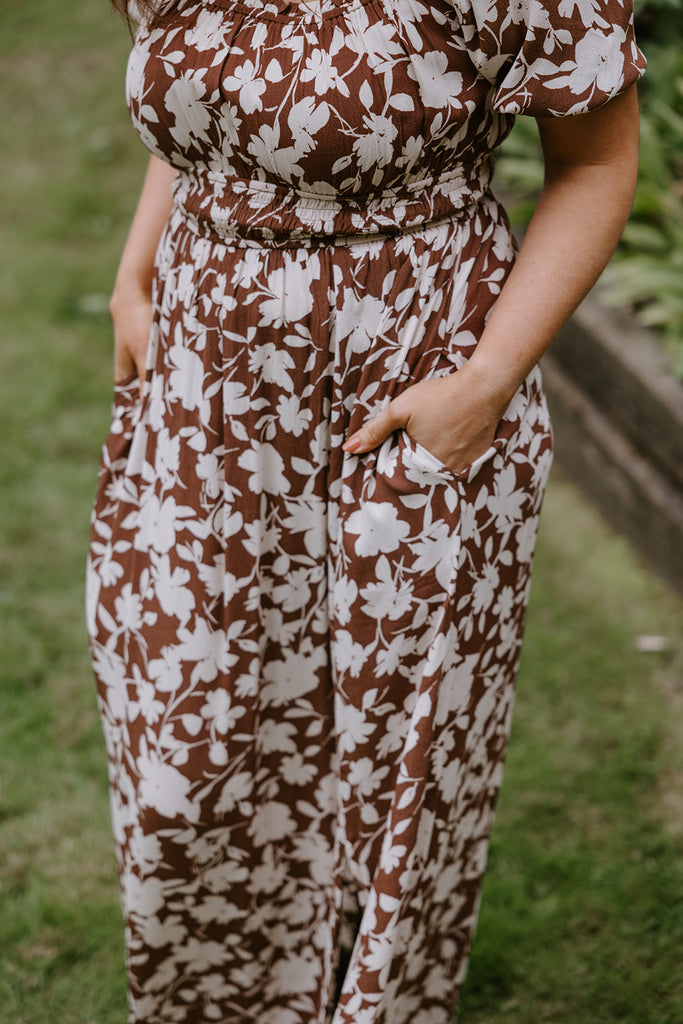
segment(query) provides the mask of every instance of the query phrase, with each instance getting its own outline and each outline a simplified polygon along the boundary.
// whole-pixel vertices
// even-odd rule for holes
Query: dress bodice
[[[442,0],[430,0],[429,6],[413,0],[347,0],[337,7],[314,0],[301,5],[191,2],[184,4],[182,26],[140,34],[129,63],[128,96],[136,127],[151,150],[180,168],[205,169],[327,196],[357,197],[459,172],[465,163],[477,177],[482,163],[507,133],[513,118],[492,108],[493,86],[477,72],[452,9]]]
[[[255,210],[284,197],[297,206],[294,221],[281,217],[281,230],[297,230],[298,221],[321,220],[321,232],[358,229],[357,210],[404,225],[449,215],[482,197],[490,181],[492,153],[507,135],[517,112],[558,115],[575,113],[603,103],[641,73],[644,63],[633,39],[630,15],[620,0],[567,0],[551,7],[534,0],[322,0],[180,0],[177,18],[158,29],[139,28],[126,76],[128,102],[137,131],[149,149],[204,185],[204,201],[232,206],[240,191]]]

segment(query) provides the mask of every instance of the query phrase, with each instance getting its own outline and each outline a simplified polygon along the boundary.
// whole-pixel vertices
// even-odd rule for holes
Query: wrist
[[[490,365],[483,360],[477,359],[474,354],[454,376],[460,377],[460,385],[466,377],[468,390],[490,409],[492,413],[496,418],[500,420],[521,382],[502,373],[499,366]]]
[[[127,277],[123,275],[116,278],[109,302],[109,308],[112,313],[124,307],[129,307],[141,302],[146,303],[151,302],[151,282],[148,284],[138,277]]]

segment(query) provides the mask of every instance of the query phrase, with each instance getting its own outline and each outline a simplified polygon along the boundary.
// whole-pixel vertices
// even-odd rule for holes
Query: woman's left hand
[[[412,438],[455,473],[462,471],[489,448],[494,438],[499,421],[508,403],[508,399],[497,393],[494,387],[471,371],[466,366],[444,378],[435,378],[412,385],[391,401],[375,419],[369,421],[344,443],[343,449],[353,454],[361,454],[376,448],[394,431],[403,427]]]

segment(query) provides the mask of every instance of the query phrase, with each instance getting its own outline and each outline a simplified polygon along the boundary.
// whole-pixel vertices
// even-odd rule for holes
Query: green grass
[[[121,83],[129,40],[102,0],[4,0],[0,12],[0,147],[4,153],[0,285],[0,781],[0,1024],[122,1024],[125,1014],[121,923],[107,802],[105,761],[85,643],[82,604],[83,569],[98,453],[108,423],[111,337],[105,309],[113,273],[142,176],[145,155],[128,124]],[[681,603],[649,576],[569,486],[556,476],[548,498],[537,565],[513,738],[461,1024],[613,1024],[679,1024],[683,1019],[683,906],[681,799],[683,725]],[[635,654],[632,641],[639,632],[669,635],[672,649],[664,655]]]
[[[122,930],[108,816],[105,764],[84,637],[83,596],[84,559],[98,454],[108,419],[111,338],[105,303],[144,167],[145,153],[131,132],[123,97],[122,78],[128,44],[126,33],[101,0],[4,1],[0,11],[0,148],[4,155],[0,282],[0,438],[0,781],[0,1021],[4,1024],[95,1024],[121,1024],[125,1016],[122,957]]]

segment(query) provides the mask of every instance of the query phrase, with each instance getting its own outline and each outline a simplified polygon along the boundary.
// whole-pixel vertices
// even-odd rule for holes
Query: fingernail
[[[342,446],[343,450],[352,453],[356,452],[362,445],[362,437],[359,431],[346,440]]]

